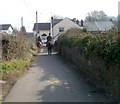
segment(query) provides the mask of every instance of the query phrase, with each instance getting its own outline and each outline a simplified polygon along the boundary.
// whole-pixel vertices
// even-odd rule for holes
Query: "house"
[[[81,26],[80,26],[72,20],[68,18],[62,19],[53,19],[53,16],[51,19],[51,23],[35,23],[33,29],[34,35],[38,34],[36,33],[39,32],[42,38],[42,41],[46,41],[46,39],[49,34],[50,33],[51,33],[53,38],[57,38],[61,33],[63,33],[72,28],[81,28]]]
[[[114,26],[113,22],[109,21],[95,21],[93,22],[83,22],[83,25],[87,30],[88,31],[94,34],[95,34],[109,30],[113,27],[114,27]]]
[[[0,32],[10,34],[10,36],[13,32],[13,28],[11,24],[1,24],[0,27]]]
[[[33,32],[35,36],[39,31],[40,36],[41,34],[42,42],[46,42],[47,40],[47,36],[49,35],[50,31],[50,23],[35,23],[33,28]]]
[[[63,33],[72,28],[82,28],[80,26],[70,19],[68,18],[64,18],[66,19],[52,19],[52,23],[51,21],[52,25],[52,36],[55,37],[60,34]]]

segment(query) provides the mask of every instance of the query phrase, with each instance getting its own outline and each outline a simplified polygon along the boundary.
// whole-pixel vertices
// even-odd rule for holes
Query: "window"
[[[59,32],[63,32],[64,31],[64,27],[60,27],[59,30]]]

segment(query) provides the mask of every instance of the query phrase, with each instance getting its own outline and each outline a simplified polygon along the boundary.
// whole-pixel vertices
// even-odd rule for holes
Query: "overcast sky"
[[[32,31],[33,26],[36,20],[35,13],[37,10],[38,12],[38,22],[49,22],[50,18],[50,16],[55,14],[63,17],[74,18],[80,19],[78,20],[84,19],[88,12],[90,12],[96,10],[100,11],[101,10],[105,12],[108,16],[117,16],[118,14],[118,1],[120,0],[0,0],[0,24],[12,24],[12,26],[18,29],[21,27],[21,17],[23,17],[24,23],[23,23],[26,28],[27,31]]]

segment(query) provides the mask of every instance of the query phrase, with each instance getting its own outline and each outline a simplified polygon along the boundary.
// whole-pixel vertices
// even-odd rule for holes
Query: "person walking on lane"
[[[49,32],[49,36],[47,36],[47,44],[46,45],[48,49],[48,54],[51,55],[53,46],[51,34]]]
[[[52,38],[50,32],[48,37],[47,35],[47,42],[52,40]]]

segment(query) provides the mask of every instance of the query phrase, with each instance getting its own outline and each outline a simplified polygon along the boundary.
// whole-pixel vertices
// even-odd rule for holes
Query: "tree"
[[[105,13],[104,11],[99,11],[93,10],[95,11],[90,11],[92,12],[88,13],[85,19],[85,21],[92,21],[90,22],[97,21],[105,21],[109,20],[109,18]]]
[[[63,19],[63,17],[55,14],[51,17],[53,17],[53,19]]]
[[[24,26],[23,25],[20,29],[21,32],[25,35],[26,34],[26,30]]]

